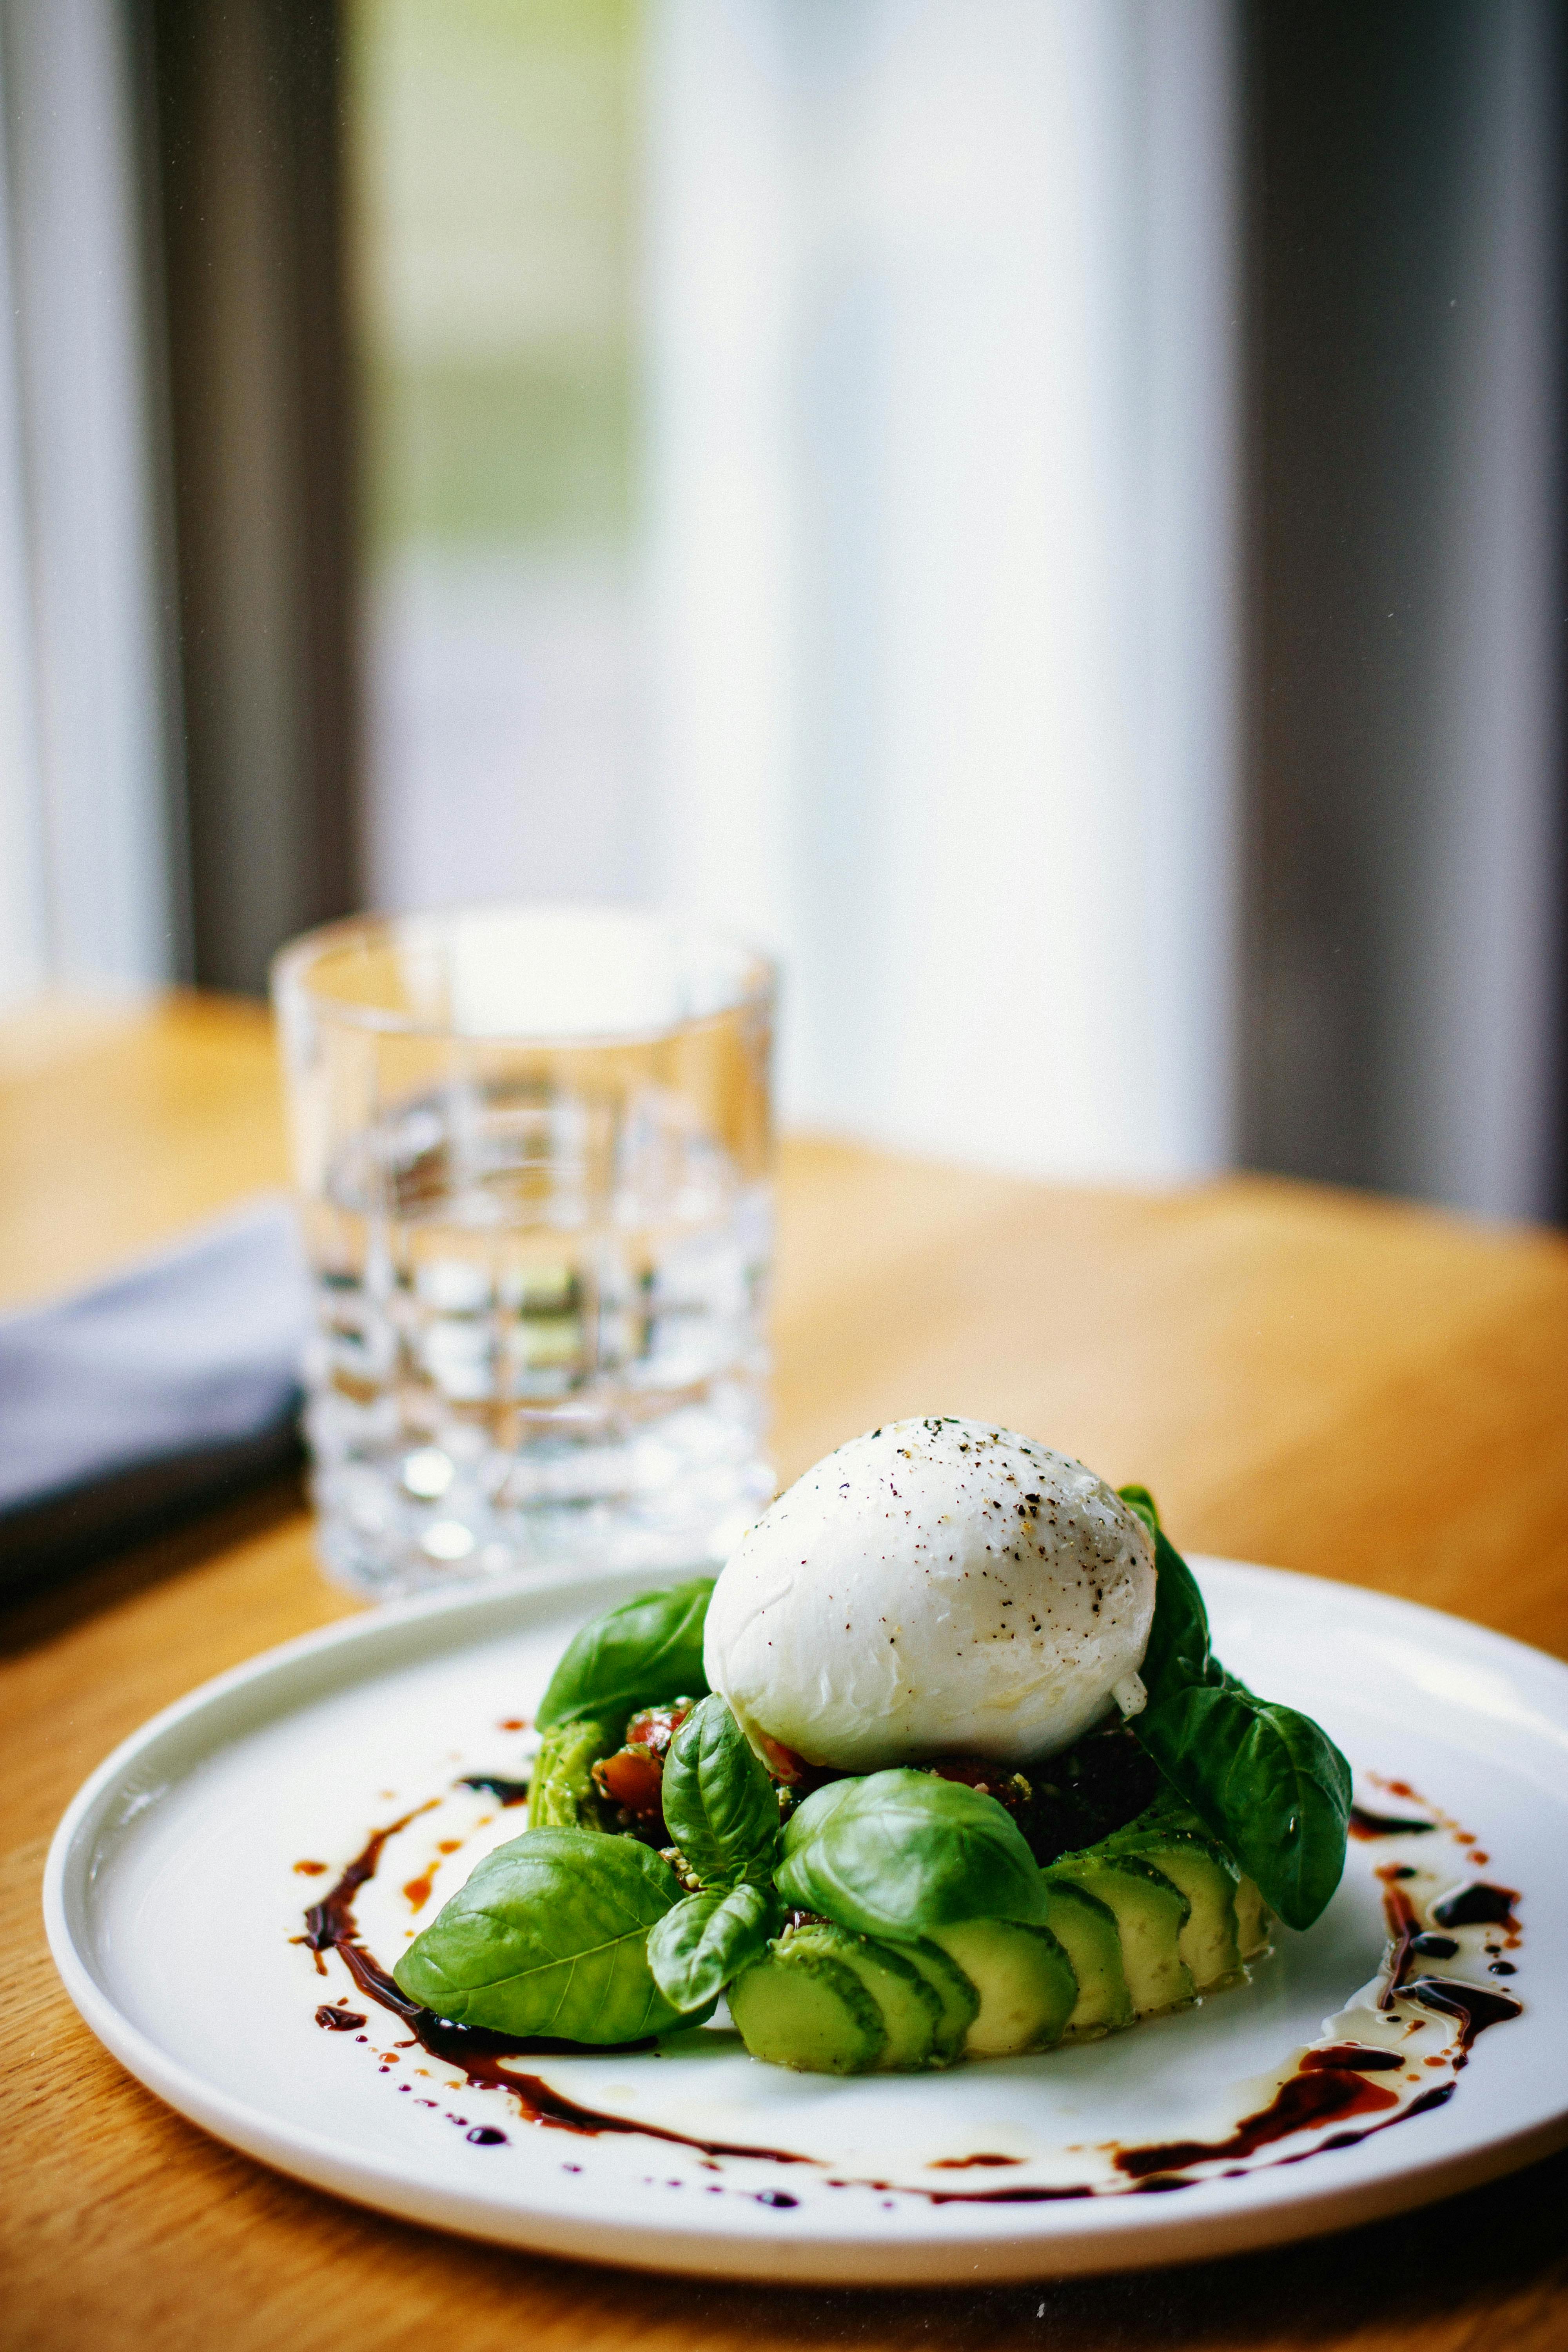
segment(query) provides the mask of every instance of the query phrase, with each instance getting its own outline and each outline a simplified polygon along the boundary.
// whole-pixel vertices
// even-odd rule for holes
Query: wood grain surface
[[[705,2352],[706,2347],[990,2352],[990,2347],[1389,2347],[1389,2352],[1561,2352],[1568,2338],[1568,2157],[1402,2220],[1274,2253],[1073,2284],[911,2293],[763,2289],[652,2279],[473,2245],[358,2210],[267,2171],[163,2110],[98,2047],[65,2000],[43,1947],[37,1886],[49,1833],[79,1780],[145,1716],[208,1675],[353,1605],[321,1580],[296,1488],[252,1496],[22,1604],[4,1622],[4,1958],[8,2033],[0,2340],[5,2347],[383,2352],[447,2344],[467,2352]],[[776,1460],[784,1479],[847,1434],[903,1412],[955,1412],[997,1418],[1156,1492],[1180,1541],[1407,1594],[1568,1654],[1568,1246],[1554,1236],[1485,1230],[1414,1209],[1254,1179],[1166,1196],[1063,1190],[799,1140],[782,1153]],[[161,1006],[55,1007],[0,1025],[0,1303],[40,1297],[285,1177],[269,1030],[254,1008],[187,999]]]

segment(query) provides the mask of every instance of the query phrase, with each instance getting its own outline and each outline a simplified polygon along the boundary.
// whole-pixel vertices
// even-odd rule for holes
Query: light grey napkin
[[[265,1198],[84,1293],[0,1319],[0,1587],[26,1582],[203,1501],[215,1501],[298,1454],[299,1369],[310,1304],[294,1215],[285,1199]]]

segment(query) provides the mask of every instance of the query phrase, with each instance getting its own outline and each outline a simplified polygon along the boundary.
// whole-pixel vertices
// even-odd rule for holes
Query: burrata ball
[[[956,1418],[893,1423],[850,1441],[804,1475],[747,1533],[718,1578],[706,1619],[705,1672],[761,1753],[775,1741],[812,1763],[862,1772],[940,1756],[973,1756],[1014,1765],[1063,1749],[1117,1702],[1130,1715],[1144,1703],[1139,1677],[1156,1595],[1152,1545],[1143,1525],[1103,1480],[1079,1463],[1010,1431]]]

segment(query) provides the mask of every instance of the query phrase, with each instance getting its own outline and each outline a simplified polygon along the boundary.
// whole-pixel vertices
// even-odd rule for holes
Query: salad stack
[[[766,1728],[766,1682],[745,1684],[724,1624],[742,1625],[753,1653],[788,1654],[789,1580],[744,1571],[652,1591],[599,1616],[572,1641],[553,1674],[539,1713],[528,1829],[489,1855],[400,1958],[401,1989],[443,2019],[528,2041],[622,2046],[704,2024],[720,2003],[757,2060],[837,2075],[938,2067],[1105,2034],[1237,1982],[1268,1950],[1274,1920],[1305,1930],[1328,1903],[1344,1866],[1351,1775],[1343,1757],[1315,1722],[1251,1692],[1215,1659],[1196,1580],[1162,1528],[1145,1490],[1124,1486],[1116,1495],[1065,1459],[990,1432],[1025,1453],[1033,1480],[1017,1519],[1051,1528],[1037,1544],[968,1536],[952,1507],[904,1516],[947,1529],[944,1573],[982,1556],[986,1606],[1028,1612],[1023,1664],[1014,1615],[981,1658],[1005,1660],[1011,1693],[1050,1660],[1058,1721],[1092,1717],[1070,1739],[1026,1756],[965,1751],[963,1741],[908,1755],[942,1720],[941,1674],[899,1666],[917,1701],[887,1700],[888,1737],[909,1759],[863,1769],[878,1745],[857,1717],[836,1717],[833,1662],[815,1647],[806,1697],[824,1723],[854,1722],[859,1759],[808,1754]],[[1132,1670],[1100,1630],[1110,1578],[1080,1579],[1086,1632],[1074,1634],[1077,1679],[1060,1674],[1063,1612],[1053,1614],[1041,1579],[1106,1551],[1107,1528],[1117,1534],[1153,1604],[1123,1611],[1136,1648]],[[953,1629],[949,1599],[921,1600],[959,1662],[952,1669],[953,1720],[963,1716],[976,1670]],[[933,1431],[929,1444],[956,1460],[977,1425],[954,1421],[892,1425],[898,1462],[910,1460],[910,1433]],[[863,1589],[848,1610],[846,1640],[864,1642],[866,1624],[896,1630],[876,1636],[899,1656],[922,1658],[887,1609],[868,1617]],[[799,1514],[784,1514],[792,1577],[820,1599]],[[840,1475],[847,1448],[818,1468],[818,1488],[836,1510],[853,1479]],[[1017,1706],[1006,1718],[1015,1745],[1027,1735]],[[792,1728],[818,1718],[780,1702]],[[765,1653],[754,1628],[773,1609]]]

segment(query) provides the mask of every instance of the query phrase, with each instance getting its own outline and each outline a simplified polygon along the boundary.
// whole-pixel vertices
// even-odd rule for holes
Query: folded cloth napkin
[[[268,1197],[85,1293],[0,1320],[0,1588],[16,1586],[150,1528],[177,1510],[222,1496],[297,1457],[300,1360],[310,1309],[307,1282],[294,1217],[287,1201]]]

